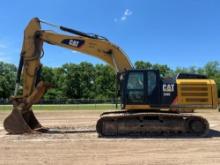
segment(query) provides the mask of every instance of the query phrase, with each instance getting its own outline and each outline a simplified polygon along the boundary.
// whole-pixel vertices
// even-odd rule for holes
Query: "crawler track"
[[[100,119],[97,122],[96,129],[100,137],[101,136],[162,136],[186,136],[205,137],[209,130],[209,124],[207,120],[202,117],[176,113],[158,112],[137,112],[139,113],[121,111],[120,112],[106,113],[102,114]]]

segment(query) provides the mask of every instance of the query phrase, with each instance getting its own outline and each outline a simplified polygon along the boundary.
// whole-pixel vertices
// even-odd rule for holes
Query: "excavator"
[[[139,70],[135,69],[124,51],[116,45],[110,42],[107,38],[94,34],[90,34],[62,26],[55,25],[37,18],[33,18],[28,24],[24,32],[24,38],[20,58],[19,66],[17,72],[16,84],[14,94],[11,98],[13,105],[13,110],[4,121],[4,128],[10,134],[39,133],[47,133],[51,129],[43,127],[37,119],[32,109],[32,105],[38,103],[42,98],[47,90],[52,85],[47,82],[42,81],[40,76],[42,65],[40,61],[43,56],[43,44],[45,43],[73,50],[99,58],[108,64],[114,69],[117,76],[118,95],[121,101],[121,110],[101,113],[96,125],[96,130],[99,136],[105,137],[112,136],[117,136],[148,135],[187,135],[200,137],[207,136],[209,129],[209,124],[207,120],[201,116],[191,114],[183,113],[184,110],[207,109],[216,109],[218,105],[217,89],[215,81],[207,78],[207,76],[198,74],[180,73],[175,77],[171,78],[165,78],[161,76],[159,70]],[[52,26],[64,32],[61,34],[48,30],[41,30],[42,23],[48,26]],[[23,93],[19,97],[18,92],[22,78]]]

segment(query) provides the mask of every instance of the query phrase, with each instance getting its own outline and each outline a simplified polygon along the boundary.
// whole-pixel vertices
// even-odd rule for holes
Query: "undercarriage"
[[[139,111],[134,112],[121,111],[117,112],[111,112],[102,114],[100,118],[97,123],[96,128],[99,136],[162,136],[160,135],[167,136],[187,136],[204,137],[207,135],[209,128],[209,124],[207,120],[200,116],[196,116],[188,114],[175,113],[167,112],[143,112]]]

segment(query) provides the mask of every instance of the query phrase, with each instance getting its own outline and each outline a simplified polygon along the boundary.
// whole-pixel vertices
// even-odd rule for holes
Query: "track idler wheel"
[[[207,134],[209,130],[209,126],[208,122],[204,119],[196,118],[189,120],[188,125],[188,129],[190,133],[191,134],[196,136],[205,137]]]

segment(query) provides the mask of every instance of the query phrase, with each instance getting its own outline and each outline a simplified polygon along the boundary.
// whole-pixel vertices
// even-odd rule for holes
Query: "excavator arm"
[[[46,131],[38,121],[35,116],[31,108],[33,104],[38,102],[42,98],[46,91],[51,85],[40,80],[40,71],[42,66],[40,60],[42,57],[43,45],[46,41],[46,43],[58,46],[77,51],[82,53],[91,55],[100,59],[104,61],[110,65],[114,69],[116,73],[120,73],[133,68],[131,63],[127,55],[117,46],[110,42],[106,38],[95,35],[89,35],[85,33],[72,29],[61,26],[54,25],[40,20],[37,18],[33,18],[29,23],[24,32],[24,38],[23,43],[17,75],[15,91],[13,98],[12,96],[13,104],[13,109],[10,115],[5,119],[4,124],[5,129],[10,133],[15,134],[25,133],[29,133],[35,131]],[[45,23],[56,27],[65,32],[73,33],[75,35],[69,35],[59,34],[54,32],[41,29],[41,23]],[[22,96],[17,96],[17,92],[20,84],[21,72],[23,77],[23,92]]]

